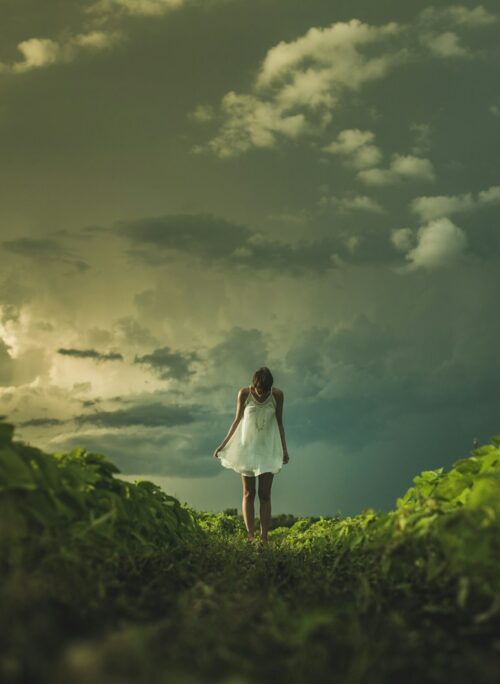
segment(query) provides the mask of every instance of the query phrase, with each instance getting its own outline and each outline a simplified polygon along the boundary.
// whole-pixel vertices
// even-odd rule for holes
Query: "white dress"
[[[260,402],[249,392],[245,402],[243,416],[230,439],[219,453],[219,459],[222,466],[232,469],[245,476],[256,476],[267,472],[276,473],[281,470],[283,463],[283,451],[279,429],[276,416],[276,400],[272,391],[264,401]]]

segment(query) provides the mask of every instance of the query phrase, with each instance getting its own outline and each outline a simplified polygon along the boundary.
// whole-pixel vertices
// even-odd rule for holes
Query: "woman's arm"
[[[238,393],[237,397],[236,406],[236,414],[234,419],[225,438],[221,443],[216,449],[213,456],[217,457],[217,452],[224,448],[224,447],[230,439],[237,427],[239,423],[243,416],[244,408],[244,404],[247,396],[248,388],[241,388]]]
[[[283,422],[283,413],[284,397],[284,393],[276,388],[276,417],[280,434],[283,451],[283,459],[284,463],[287,463],[289,459],[286,443],[284,427]]]

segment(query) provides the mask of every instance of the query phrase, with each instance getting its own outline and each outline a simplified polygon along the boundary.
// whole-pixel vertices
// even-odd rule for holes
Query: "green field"
[[[274,517],[268,547],[248,544],[241,517],[231,510],[217,514],[195,511],[148,481],[129,483],[116,476],[118,469],[103,455],[77,448],[69,453],[47,454],[14,438],[14,427],[0,418],[1,682],[22,684],[185,683],[219,682],[223,684],[324,682],[359,683],[471,682],[478,684],[500,682],[500,436],[465,455],[446,473],[442,468],[421,473],[390,513],[367,510],[355,517],[315,518]]]

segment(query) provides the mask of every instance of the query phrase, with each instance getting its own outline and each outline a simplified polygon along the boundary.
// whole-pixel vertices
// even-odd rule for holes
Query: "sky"
[[[80,447],[109,456],[128,480],[149,479],[198,510],[241,509],[241,478],[212,457],[235,417],[237,392],[261,365],[268,366],[284,396],[283,420],[290,460],[273,479],[272,512],[299,515],[354,515],[368,508],[390,510],[420,471],[449,466],[500,431],[500,278],[500,77],[500,13],[496,2],[472,3],[350,0],[54,0],[2,0],[0,12],[0,413],[16,426],[16,437],[52,453]]]

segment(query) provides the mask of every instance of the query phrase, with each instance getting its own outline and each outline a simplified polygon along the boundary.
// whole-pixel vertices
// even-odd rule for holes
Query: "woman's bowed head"
[[[254,542],[254,501],[256,490],[256,478],[258,478],[258,491],[260,506],[261,540],[267,544],[271,513],[271,488],[274,476],[289,460],[283,424],[283,411],[284,393],[273,385],[274,380],[270,368],[263,366],[253,373],[251,385],[240,388],[237,396],[235,417],[225,438],[215,450],[213,456],[220,459],[221,465],[240,474],[243,486],[242,512],[249,540]]]

